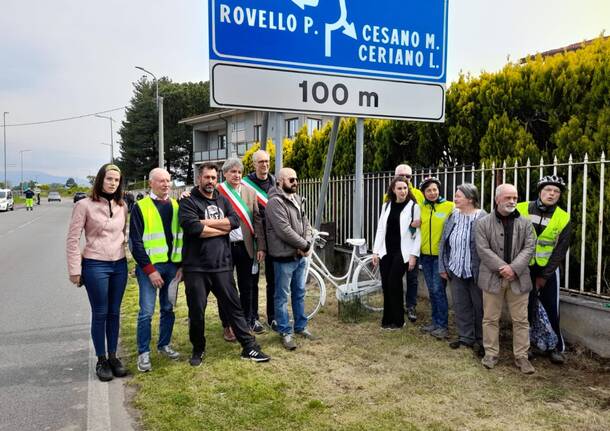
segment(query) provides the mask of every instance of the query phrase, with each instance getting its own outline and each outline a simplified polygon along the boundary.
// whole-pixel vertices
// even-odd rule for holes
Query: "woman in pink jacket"
[[[120,169],[112,164],[105,164],[100,169],[96,177],[90,197],[78,201],[74,206],[67,239],[67,251],[68,269],[70,281],[78,286],[85,285],[92,311],[91,334],[98,359],[96,367],[96,374],[101,381],[108,381],[115,377],[122,377],[126,375],[126,370],[116,355],[119,333],[120,307],[126,285],[128,272],[125,254],[125,235],[127,216],[127,207],[124,203]],[[85,247],[81,253],[79,244],[83,230],[85,234]]]

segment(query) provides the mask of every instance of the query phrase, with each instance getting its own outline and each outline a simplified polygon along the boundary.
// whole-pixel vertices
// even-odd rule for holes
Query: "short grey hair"
[[[505,183],[498,185],[495,190],[495,197],[496,199],[507,191],[507,190],[512,189],[516,191],[516,187],[513,185],[508,183]]]
[[[170,176],[170,180],[171,180],[171,176],[167,170],[163,168],[155,167],[157,168],[153,168],[149,173],[149,175],[148,179],[151,180],[155,177],[156,174],[161,173],[165,173]]]
[[[474,207],[476,208],[480,208],[480,203],[479,192],[477,188],[474,184],[470,183],[464,183],[457,186],[457,190],[461,191],[464,194],[465,198],[471,200]]]
[[[256,162],[262,157],[260,156],[267,156],[267,158],[270,158],[270,156],[268,152],[264,150],[260,149],[253,153],[252,158],[253,161]]]
[[[222,170],[223,174],[236,167],[237,167],[243,172],[244,166],[243,168],[243,164],[239,158],[233,157],[228,159],[227,159],[222,166]]]

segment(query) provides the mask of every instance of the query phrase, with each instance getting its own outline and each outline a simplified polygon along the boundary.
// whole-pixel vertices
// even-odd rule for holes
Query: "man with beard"
[[[312,229],[304,212],[302,199],[296,194],[298,181],[296,172],[290,168],[282,168],[278,175],[278,186],[271,192],[266,210],[268,251],[273,260],[275,276],[275,318],[283,346],[288,350],[294,350],[297,346],[292,337],[293,333],[311,340],[316,338],[307,328],[308,321],[304,309],[306,257],[311,251],[312,245]],[[290,326],[287,304],[291,297],[294,326]]]
[[[209,291],[214,292],[218,302],[243,349],[241,355],[242,359],[247,359],[259,362],[269,361],[269,357],[261,351],[245,319],[233,278],[233,265],[229,240],[229,232],[240,225],[239,218],[233,209],[230,202],[216,190],[218,175],[218,168],[213,163],[204,163],[199,167],[198,187],[192,189],[190,196],[180,201],[179,218],[184,231],[183,260],[183,275],[189,312],[189,337],[193,347],[190,363],[193,367],[201,365],[205,351],[206,343],[204,332],[205,312]]]
[[[532,285],[529,272],[529,262],[534,252],[535,240],[533,227],[529,219],[522,217],[516,209],[518,197],[517,189],[512,184],[502,184],[497,187],[495,194],[496,209],[476,223],[476,244],[480,262],[478,284],[483,292],[483,339],[485,354],[481,364],[490,370],[497,364],[499,352],[499,322],[504,302],[507,303],[513,325],[513,351],[516,365],[524,374],[531,374],[536,371],[528,360],[529,338],[528,309],[528,300]]]

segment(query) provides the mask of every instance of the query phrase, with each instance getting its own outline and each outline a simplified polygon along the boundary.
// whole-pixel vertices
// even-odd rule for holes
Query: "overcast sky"
[[[0,126],[2,111],[7,111],[7,159],[9,171],[19,169],[19,150],[30,149],[32,153],[24,153],[24,169],[44,171],[50,174],[81,177],[92,174],[109,158],[109,150],[110,132],[109,121],[92,117],[70,121],[31,126],[19,126],[15,124],[50,120],[99,112],[128,105],[132,92],[132,84],[143,74],[133,66],[142,66],[159,76],[167,76],[175,82],[208,80],[207,0],[0,0]],[[506,63],[508,57],[513,59],[597,37],[603,30],[610,31],[610,0],[450,0],[448,56],[448,82],[454,81],[460,70],[477,75],[481,70],[496,71]],[[110,113],[115,120],[115,157],[119,154],[116,133],[124,116],[122,110]],[[0,145],[0,172],[3,160]]]

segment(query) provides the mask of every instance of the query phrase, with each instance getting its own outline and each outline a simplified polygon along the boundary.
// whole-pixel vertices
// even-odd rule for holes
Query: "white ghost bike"
[[[322,248],[326,243],[325,237],[329,236],[328,232],[313,231],[313,251],[307,259],[305,290],[305,313],[310,320],[326,303],[326,280],[336,288],[336,297],[341,302],[357,300],[366,308],[372,311],[383,311],[383,296],[381,286],[381,280],[379,272],[379,265],[373,265],[372,255],[366,253],[366,239],[347,239],[347,243],[353,246],[351,257],[347,271],[341,276],[337,276],[331,273],[316,251],[317,248]]]

